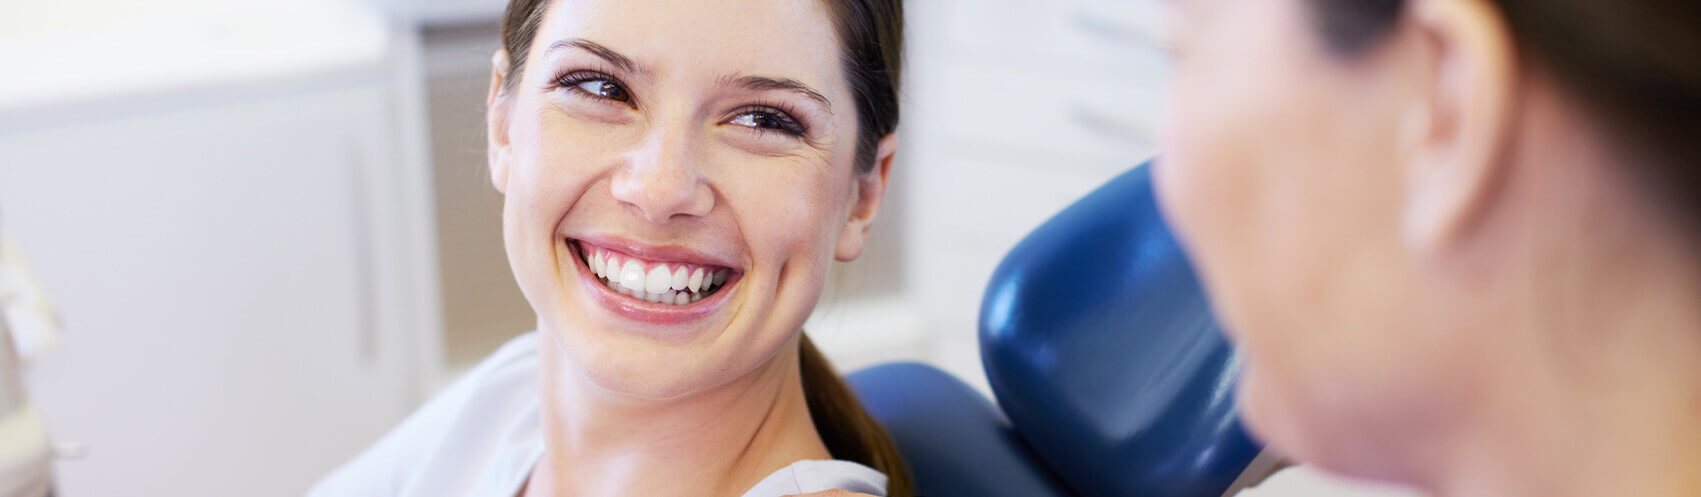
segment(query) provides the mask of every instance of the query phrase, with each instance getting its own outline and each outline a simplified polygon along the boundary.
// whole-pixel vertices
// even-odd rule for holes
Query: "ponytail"
[[[914,497],[914,483],[895,444],[885,430],[867,412],[842,378],[836,373],[827,359],[805,334],[800,343],[800,363],[803,386],[809,411],[819,435],[834,458],[856,462],[880,471],[888,477],[887,497]]]

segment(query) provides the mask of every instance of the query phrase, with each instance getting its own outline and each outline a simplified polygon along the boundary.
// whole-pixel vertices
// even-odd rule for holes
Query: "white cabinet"
[[[378,81],[262,96],[196,108],[141,112],[94,122],[59,122],[46,129],[0,132],[0,227],[27,252],[65,320],[64,342],[31,371],[28,384],[55,443],[83,445],[84,456],[57,462],[60,495],[299,495],[312,481],[383,433],[413,406],[415,391],[409,375],[415,355],[409,329],[416,326],[413,289],[424,283],[409,270],[418,254],[409,246],[408,215],[400,205],[411,185],[399,179],[391,97]]]

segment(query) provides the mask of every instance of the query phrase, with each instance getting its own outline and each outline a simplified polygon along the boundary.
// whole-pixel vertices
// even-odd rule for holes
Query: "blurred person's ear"
[[[1516,117],[1514,91],[1518,75],[1513,43],[1504,19],[1490,0],[1418,0],[1411,5],[1410,26],[1421,45],[1415,73],[1419,76],[1411,101],[1400,118],[1400,153],[1403,160],[1406,196],[1403,215],[1403,235],[1409,247],[1424,252],[1448,248],[1488,214],[1494,190],[1512,167],[1503,160],[1511,121]]]
[[[885,136],[878,142],[872,170],[865,173],[858,172],[853,183],[855,203],[852,207],[844,228],[838,239],[835,254],[836,260],[848,262],[860,256],[866,242],[867,235],[886,195],[892,163],[898,143],[898,136],[894,133]]]
[[[509,66],[509,56],[505,49],[499,49],[493,54],[490,86],[487,98],[487,152],[492,184],[499,192],[506,194],[509,169],[508,165],[510,146],[508,131],[508,121],[512,106],[511,102],[512,96],[503,90],[508,76],[506,72]]]

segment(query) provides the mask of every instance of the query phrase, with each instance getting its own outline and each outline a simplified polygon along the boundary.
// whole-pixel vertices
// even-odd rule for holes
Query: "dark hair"
[[[900,116],[898,99],[903,59],[903,12],[901,0],[824,0],[834,22],[842,51],[844,69],[855,100],[858,119],[858,134],[855,171],[866,174],[873,169],[877,145],[881,138],[895,131]],[[502,26],[502,43],[510,58],[504,90],[510,89],[524,69],[524,63],[550,0],[510,0]]]
[[[823,0],[835,24],[843,56],[842,61],[858,114],[857,175],[872,171],[878,140],[895,130],[899,116],[898,91],[902,64],[903,42],[903,17],[901,0]],[[888,497],[913,497],[914,483],[897,448],[887,432],[868,414],[847,384],[805,334],[800,341],[800,369],[808,408],[818,433],[833,457],[864,464],[888,476],[887,493]],[[525,62],[550,0],[509,0],[500,35],[509,59],[503,92],[511,90],[525,68]]]
[[[1664,200],[1692,235],[1701,236],[1701,0],[1491,0],[1504,19],[1522,59],[1550,71],[1562,87],[1581,104],[1587,113],[1601,122],[1623,150],[1641,155],[1631,157],[1635,174]],[[1329,50],[1349,58],[1374,49],[1399,22],[1406,0],[1309,0],[1312,16]]]
[[[904,25],[901,0],[825,0],[834,18],[843,51],[843,64],[856,104],[858,115],[858,141],[855,170],[865,174],[873,168],[878,141],[895,130],[899,119],[898,91],[902,67]]]
[[[880,471],[888,477],[887,497],[913,497],[915,492],[913,480],[895,443],[886,431],[863,407],[854,393],[837,373],[826,358],[806,335],[801,338],[800,353],[803,386],[809,410],[819,435],[833,457],[860,463]]]

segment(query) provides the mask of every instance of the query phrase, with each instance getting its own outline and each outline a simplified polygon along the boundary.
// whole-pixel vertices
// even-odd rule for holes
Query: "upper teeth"
[[[585,249],[587,262],[592,271],[612,289],[653,303],[686,304],[697,300],[725,283],[730,273],[729,269],[721,269],[682,263],[664,263],[648,261],[586,245],[580,245]]]

